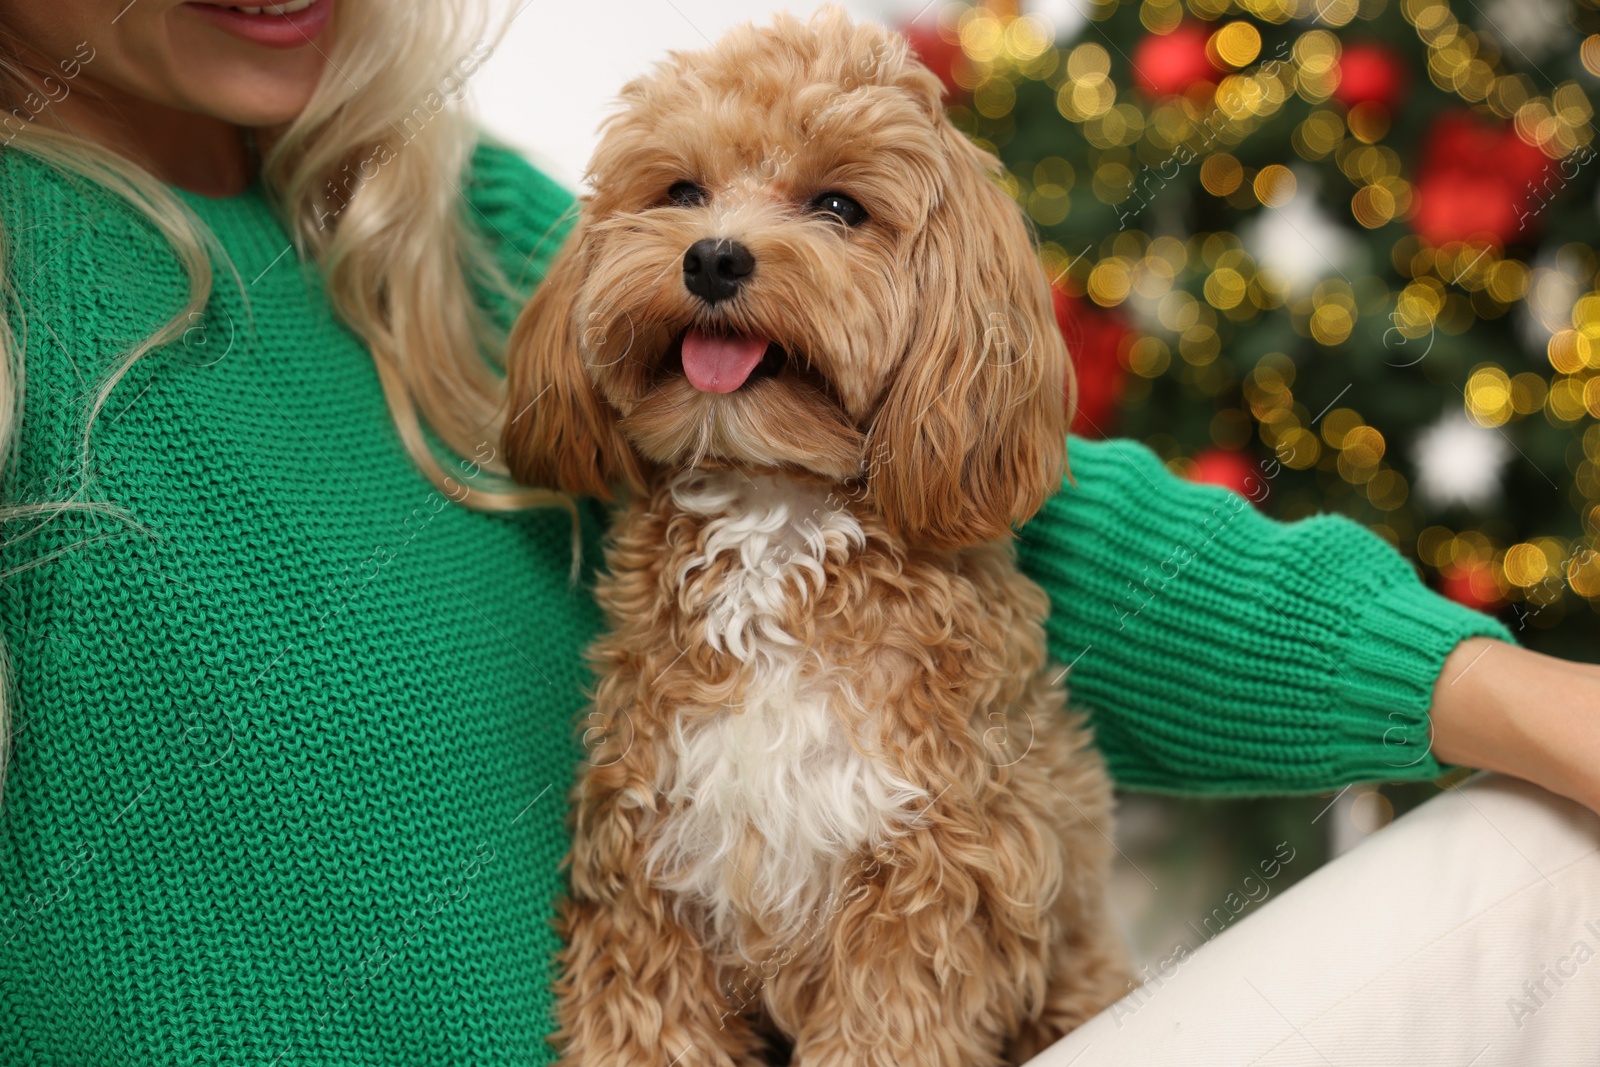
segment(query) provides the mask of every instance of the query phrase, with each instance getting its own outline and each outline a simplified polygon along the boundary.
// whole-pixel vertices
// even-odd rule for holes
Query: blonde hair
[[[408,453],[429,479],[460,503],[492,511],[573,504],[564,495],[512,485],[500,455],[505,337],[476,298],[483,291],[515,292],[475,229],[467,225],[460,182],[479,134],[461,100],[459,63],[499,40],[514,15],[496,13],[489,0],[439,0],[405,5],[372,0],[338,0],[325,69],[309,104],[289,126],[273,132],[261,166],[264,185],[293,236],[299,255],[321,265],[333,307],[370,348],[392,417]],[[155,331],[123,354],[93,394],[84,416],[79,486],[71,500],[0,505],[0,524],[35,519],[34,528],[66,510],[95,509],[135,522],[113,505],[89,499],[89,440],[94,420],[118,382],[138,359],[174,341],[206,306],[214,284],[212,260],[221,253],[205,225],[167,185],[137,165],[66,128],[35,121],[9,134],[0,151],[19,151],[107,190],[144,214],[169,244],[188,278],[187,300]],[[0,270],[0,474],[16,457],[24,390],[25,302]],[[37,91],[37,78],[0,43],[0,106]],[[453,480],[423,434],[425,426],[450,450],[489,474],[475,485]],[[10,668],[0,643],[0,792],[9,752]],[[352,184],[350,169],[376,157],[383,163]],[[0,268],[9,260],[8,236],[0,225]],[[426,121],[405,123],[425,106]]]

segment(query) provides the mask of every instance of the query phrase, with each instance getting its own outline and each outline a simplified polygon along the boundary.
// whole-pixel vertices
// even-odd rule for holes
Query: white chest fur
[[[799,928],[824,902],[863,845],[881,843],[932,797],[901,777],[877,750],[874,709],[863,707],[849,673],[830,668],[823,649],[809,648],[782,624],[796,600],[813,599],[825,583],[824,560],[846,557],[866,540],[860,525],[843,501],[814,486],[778,476],[747,477],[736,472],[698,472],[680,476],[671,489],[678,507],[707,518],[702,552],[676,575],[680,587],[726,552],[736,560],[721,582],[702,591],[708,644],[742,664],[745,697],[741,707],[683,709],[673,736],[675,760],[665,761],[662,789],[671,808],[648,857],[657,883],[704,905],[717,938],[734,932],[738,912],[751,908],[771,931]]]

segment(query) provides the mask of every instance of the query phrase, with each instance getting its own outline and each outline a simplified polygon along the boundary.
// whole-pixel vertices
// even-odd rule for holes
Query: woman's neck
[[[49,100],[32,121],[76,134],[137,163],[163,181],[208,197],[227,197],[243,191],[254,180],[259,160],[245,129],[222,120],[153,103],[96,82],[87,73],[71,83],[66,96]]]

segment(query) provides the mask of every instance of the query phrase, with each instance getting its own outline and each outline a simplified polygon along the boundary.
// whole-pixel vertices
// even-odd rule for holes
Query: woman
[[[54,7],[0,0],[5,70],[0,213],[5,239],[5,615],[13,751],[0,816],[0,1040],[14,1064],[543,1062],[548,1057],[551,898],[560,890],[564,791],[582,749],[570,737],[586,678],[579,654],[599,623],[585,584],[569,584],[571,513],[499,479],[499,357],[509,319],[560,244],[571,196],[504,149],[481,143],[455,101],[485,46],[477,4],[296,0],[275,11],[163,0],[89,0]],[[1388,547],[1344,519],[1273,525],[1220,490],[1183,484],[1136,444],[1076,442],[1075,480],[1023,533],[1023,560],[1054,600],[1052,642],[1123,786],[1202,792],[1318,791],[1369,778],[1429,778],[1444,760],[1510,771],[1596,806],[1595,672],[1516,650],[1499,624],[1432,596]],[[602,512],[579,504],[585,565],[597,559]],[[1176,577],[1151,583],[1177,544],[1192,550]]]

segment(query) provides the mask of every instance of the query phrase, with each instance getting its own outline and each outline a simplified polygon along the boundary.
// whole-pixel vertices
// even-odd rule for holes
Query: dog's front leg
[[[798,1021],[792,1067],[1000,1067],[1005,1039],[1020,1023],[1028,996],[1042,994],[1045,974],[1044,908],[1021,907],[1031,918],[1012,924],[985,879],[962,865],[958,857],[981,841],[968,828],[953,835],[924,829],[896,842],[893,859],[835,916],[824,938],[830,956],[812,967],[779,972],[768,995],[778,1001],[775,1016]],[[1014,890],[1023,897],[1036,896],[1039,872],[1028,870],[1028,854],[1017,852]]]
[[[627,762],[588,768],[575,793],[578,827],[571,858],[571,890],[560,906],[559,921],[564,942],[556,988],[559,1030],[552,1039],[562,1049],[562,1067],[749,1067],[760,1064],[761,1039],[718,989],[716,967],[693,932],[677,921],[667,896],[644,877],[643,807],[623,805],[619,798],[629,793],[628,783],[641,781]]]
[[[732,1010],[718,991],[712,964],[694,938],[673,920],[656,893],[646,891],[608,902],[566,900],[562,917],[569,941],[562,958],[563,974],[558,986],[559,1043],[564,1046],[561,1064],[565,1067],[751,1067],[762,1062],[759,1053],[763,1043],[742,1016]]]

